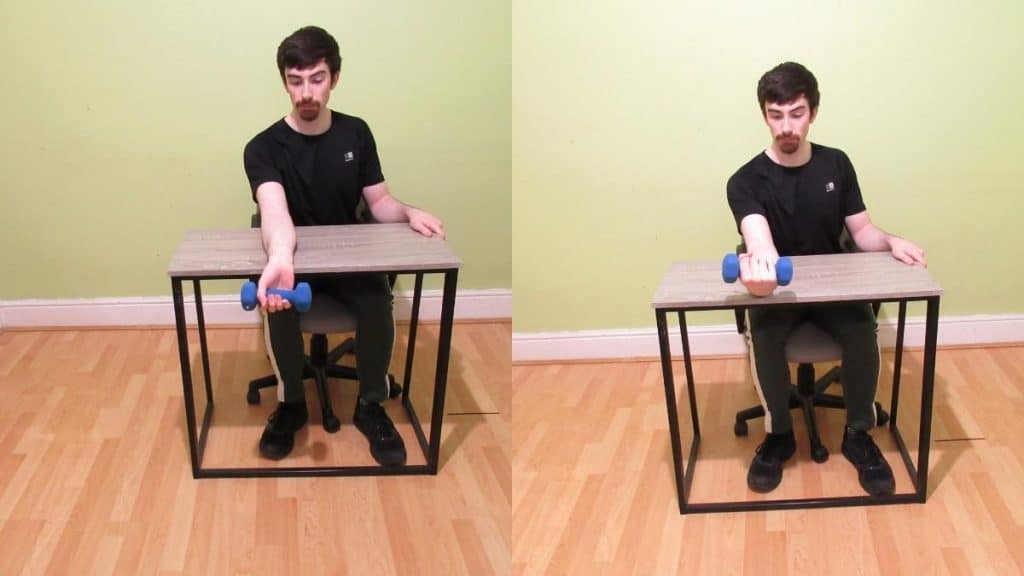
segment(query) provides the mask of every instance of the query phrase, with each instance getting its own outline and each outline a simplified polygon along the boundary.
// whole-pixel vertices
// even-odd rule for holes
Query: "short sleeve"
[[[753,214],[767,215],[764,206],[757,199],[753,191],[752,178],[748,172],[741,170],[732,176],[727,182],[727,199],[739,232],[741,220],[747,216]]]
[[[363,121],[362,126],[364,133],[362,140],[362,150],[360,156],[361,161],[359,175],[359,185],[363,188],[384,182],[384,178],[373,135],[368,125]]]
[[[845,183],[842,210],[843,217],[854,215],[865,211],[866,209],[859,186],[856,173],[851,161],[845,153],[841,153],[841,160]]]
[[[256,191],[261,184],[268,182],[275,182],[282,183],[282,177],[280,171],[273,162],[273,156],[267,142],[265,134],[261,134],[250,141],[244,149],[243,160],[244,167],[250,186],[253,200],[256,201]]]

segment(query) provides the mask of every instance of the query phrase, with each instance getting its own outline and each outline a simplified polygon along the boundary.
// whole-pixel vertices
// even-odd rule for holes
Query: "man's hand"
[[[291,261],[277,260],[270,260],[265,267],[258,282],[257,295],[261,310],[272,313],[291,308],[291,303],[287,300],[276,294],[267,295],[267,289],[272,288],[290,290],[294,288],[294,269]]]
[[[908,240],[892,235],[889,239],[890,250],[893,257],[909,265],[920,264],[925,267],[927,266],[924,250]]]
[[[425,211],[414,207],[408,206],[406,213],[410,227],[426,237],[438,236],[443,239],[445,235],[443,224],[440,219]]]
[[[772,294],[777,286],[775,263],[778,259],[778,255],[756,255],[745,253],[739,255],[740,271],[740,281],[747,289],[750,294],[757,297],[764,297]]]

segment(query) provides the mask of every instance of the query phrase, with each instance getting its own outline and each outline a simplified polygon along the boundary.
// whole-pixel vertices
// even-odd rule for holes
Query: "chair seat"
[[[842,357],[842,349],[833,338],[810,322],[804,322],[798,326],[788,339],[786,346],[786,352],[787,360],[794,363],[811,363],[840,361]]]
[[[301,330],[306,333],[325,334],[352,332],[356,330],[357,322],[353,313],[340,301],[326,294],[318,293],[313,296],[310,308],[307,312],[300,314],[300,320]]]

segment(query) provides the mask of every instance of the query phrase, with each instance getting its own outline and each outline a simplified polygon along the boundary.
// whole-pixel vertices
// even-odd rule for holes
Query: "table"
[[[742,283],[726,284],[722,279],[721,262],[677,262],[670,267],[651,302],[655,311],[680,513],[806,508],[924,502],[926,498],[939,302],[942,290],[924,267],[904,265],[887,253],[854,253],[829,255],[793,257],[794,275],[792,282],[768,297],[758,298],[749,295]],[[685,316],[687,311],[719,310],[758,306],[811,306],[838,302],[898,302],[899,310],[889,427],[895,439],[914,487],[914,492],[880,496],[862,496],[729,502],[687,503],[701,438],[694,389],[692,365]],[[922,381],[922,391],[917,466],[913,462],[897,426],[899,388],[907,302],[924,300],[927,304]],[[688,396],[693,428],[693,442],[684,471],[667,324],[667,314],[678,312]]]
[[[372,273],[415,274],[415,284],[403,386],[402,403],[408,413],[426,464],[386,467],[370,466],[243,468],[203,468],[202,461],[214,406],[200,284],[202,280],[225,279],[246,279],[259,276],[267,260],[259,229],[204,230],[187,232],[167,268],[171,281],[193,478],[234,477],[338,476],[437,474],[458,271],[462,264],[443,239],[423,237],[404,223],[296,227],[297,248],[294,259],[295,275],[350,275]],[[427,440],[410,401],[411,374],[423,278],[428,273],[443,274],[443,293],[430,436]],[[191,368],[182,283],[192,281],[207,403],[200,428],[197,433]]]

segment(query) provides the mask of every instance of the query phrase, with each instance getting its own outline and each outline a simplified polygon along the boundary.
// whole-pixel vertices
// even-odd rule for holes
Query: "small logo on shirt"
[[[835,190],[835,186],[833,182],[829,181],[825,186],[825,192],[827,193],[832,192]]]
[[[350,151],[349,152],[345,152],[344,157],[344,161],[346,162],[350,162],[354,160],[354,153]]]

